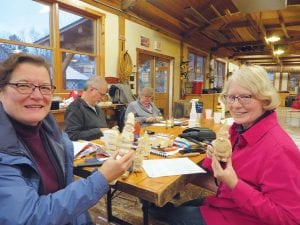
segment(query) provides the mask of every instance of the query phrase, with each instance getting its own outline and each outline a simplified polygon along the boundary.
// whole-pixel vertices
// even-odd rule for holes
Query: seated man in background
[[[135,116],[136,121],[142,123],[140,124],[144,126],[150,123],[158,122],[158,121],[162,120],[162,115],[160,111],[154,104],[151,100],[152,100],[154,92],[152,88],[150,87],[144,87],[139,95],[139,96],[138,100],[131,102],[128,106],[125,115],[125,121],[127,118],[128,113],[133,112]]]
[[[65,131],[68,135],[70,139],[74,141],[79,140],[90,140],[100,138],[104,134],[101,132],[107,128],[107,124],[105,116],[100,108],[97,104],[105,99],[108,87],[107,83],[104,78],[95,76],[86,81],[83,92],[81,97],[76,98],[67,108],[64,115]]]

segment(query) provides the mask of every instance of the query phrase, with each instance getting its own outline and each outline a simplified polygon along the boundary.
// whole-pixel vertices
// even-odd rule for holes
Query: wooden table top
[[[183,175],[173,176],[169,176],[154,178],[150,178],[144,171],[140,173],[133,172],[125,179],[119,178],[114,188],[137,197],[146,201],[154,203],[158,206],[162,206],[172,199],[179,191],[183,189],[185,185],[194,179],[202,175],[196,174]],[[177,136],[187,127],[176,126],[172,128],[161,127],[155,126],[149,126],[142,129],[150,130],[159,133],[165,133],[172,134]],[[214,124],[213,120],[203,120],[201,124],[202,127],[206,127],[216,131],[223,125],[219,124]],[[205,154],[200,154],[202,155],[190,157],[191,160],[197,164],[198,164],[205,158]],[[162,159],[162,157],[151,154],[149,159]],[[76,160],[75,164],[84,162],[82,160]],[[174,156],[170,156],[167,158],[174,158],[179,156],[175,155]],[[95,140],[94,143],[99,143],[101,140]]]

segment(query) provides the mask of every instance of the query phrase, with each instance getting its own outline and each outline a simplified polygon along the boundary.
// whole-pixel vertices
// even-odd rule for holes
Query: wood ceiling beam
[[[129,10],[137,4],[137,0],[121,0],[121,8],[124,12],[125,11]]]
[[[210,7],[216,15],[217,16],[222,19],[225,23],[226,24],[229,22],[224,18],[226,17],[223,17],[219,11],[215,8],[213,4],[210,4]]]
[[[208,20],[199,12],[191,6],[184,9],[186,10],[186,11],[196,19],[200,22],[208,24],[210,24],[212,23]]]
[[[264,38],[265,37],[258,32],[258,28],[256,23],[250,14],[246,14],[246,18],[250,25],[249,29],[251,30],[253,35],[256,38],[254,39],[259,39],[263,40]]]
[[[200,25],[194,21],[187,17],[182,18],[185,20],[183,21],[187,21],[186,22],[193,25],[198,28],[199,26],[200,28]]]
[[[267,35],[267,32],[265,28],[261,18],[262,18],[262,12],[260,12],[260,20],[258,24],[258,26],[263,35],[262,37],[265,42],[267,47],[269,47],[270,50],[271,48],[271,53],[278,64],[281,65],[280,59],[279,59],[278,55],[275,55],[274,52],[274,47],[273,45],[268,43],[266,39]],[[250,17],[252,16],[250,15],[249,15]]]
[[[300,26],[300,22],[285,22],[285,26],[286,28],[291,27],[296,27]],[[279,24],[270,24],[266,25],[266,28],[269,29],[274,29],[279,28],[282,26]]]
[[[238,56],[236,57],[238,58],[242,58],[240,59],[244,58],[255,59],[252,57],[259,58],[272,58],[273,56],[269,54],[258,54],[254,55],[256,54],[250,55],[244,55],[246,54]]]
[[[241,53],[235,53],[234,52],[233,57],[240,58],[244,58],[251,57],[255,56],[256,57],[260,55],[264,55],[265,57],[267,56],[268,58],[268,56],[272,57],[272,53],[271,55],[269,51],[263,51],[258,53],[253,52]]]
[[[226,25],[222,27],[222,30],[226,30],[236,28],[242,28],[249,27],[250,25],[248,21],[246,20],[242,20],[244,21],[236,21],[227,23]]]
[[[247,59],[243,59],[245,60],[252,63],[266,63],[271,62],[274,60],[271,58],[269,59],[261,60]]]
[[[256,63],[257,65],[264,66],[275,66],[279,65],[275,62],[270,62],[268,63]]]
[[[228,41],[228,38],[223,34],[217,30],[211,31],[211,33],[206,32],[202,32],[211,24],[211,22],[207,20],[204,16],[191,6],[184,9],[188,12],[187,13],[189,14],[196,19],[201,23],[203,23],[202,27],[199,23],[197,23],[187,17],[183,17],[185,18],[183,19],[191,24],[195,25],[195,27],[184,34],[184,38],[188,38],[189,37],[195,33],[200,31],[201,34],[208,38],[216,43],[219,43],[225,41],[223,40]]]
[[[293,66],[300,65],[300,62],[297,62],[293,63],[283,63],[284,66]]]
[[[300,62],[299,58],[300,60],[300,55],[289,55],[287,56],[282,56],[281,59],[284,60],[288,60],[290,59],[299,60]]]
[[[255,58],[257,57],[250,58],[236,57],[238,59],[243,59],[252,61],[253,60],[268,60],[269,61],[273,59],[273,58],[271,55],[270,57],[266,56],[267,57],[259,58]]]
[[[148,12],[152,12],[150,13],[154,15],[159,19],[161,19],[161,21],[165,21],[171,25],[175,26],[176,28],[183,29],[183,27],[180,20],[179,20],[158,8],[149,2],[145,0],[139,0],[135,6],[137,7],[146,8]]]
[[[289,35],[286,27],[284,21],[282,14],[280,10],[277,10],[278,17],[279,19],[280,25],[286,38],[290,38],[290,37]]]
[[[231,42],[223,43],[218,45],[217,48],[226,47],[224,48],[232,47],[236,47],[251,46],[264,45],[264,42],[262,41],[251,41],[249,42]]]

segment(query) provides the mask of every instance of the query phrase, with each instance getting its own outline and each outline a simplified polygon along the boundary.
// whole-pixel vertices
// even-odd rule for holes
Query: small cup
[[[218,123],[222,123],[221,122],[222,113],[220,112],[214,112],[214,122],[220,124]]]
[[[205,109],[205,115],[206,117],[204,118],[208,119],[212,119],[212,109]]]

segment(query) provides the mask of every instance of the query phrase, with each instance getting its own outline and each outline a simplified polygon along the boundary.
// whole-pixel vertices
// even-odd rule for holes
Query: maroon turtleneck
[[[12,121],[16,130],[17,134],[21,137],[25,144],[28,148],[33,158],[36,165],[42,181],[42,194],[47,194],[55,192],[59,189],[59,185],[58,176],[56,171],[43,144],[39,133],[40,129],[40,124],[37,126],[31,126],[25,125],[15,121]]]

